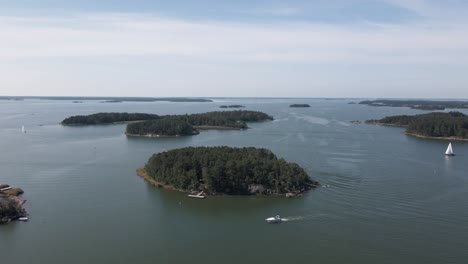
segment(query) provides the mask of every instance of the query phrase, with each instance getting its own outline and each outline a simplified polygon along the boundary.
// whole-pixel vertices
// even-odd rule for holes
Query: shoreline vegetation
[[[367,124],[371,124],[406,128],[405,133],[406,135],[430,139],[453,140],[457,140],[468,141],[468,116],[459,112],[450,112],[446,113],[440,112],[435,112],[431,113],[411,116],[406,115],[392,116],[386,117],[379,120],[368,120],[364,122]]]
[[[144,168],[137,169],[137,175],[143,178],[152,185],[162,188],[190,193],[197,193],[202,191],[209,195],[283,195],[290,197],[299,195],[320,185],[317,181],[311,180],[305,171],[297,163],[290,163],[278,158],[269,150],[250,147],[242,148],[233,148],[232,147],[189,147],[171,150],[155,154],[151,156]]]
[[[0,184],[0,224],[4,224],[18,219],[22,217],[26,217],[27,213],[22,206],[26,201],[21,199],[17,196],[19,196],[25,192],[20,188],[13,188],[6,184]]]
[[[367,100],[359,102],[359,104],[369,105],[370,106],[381,107],[385,106],[390,107],[408,107],[412,109],[425,110],[434,110],[457,109],[464,109],[468,108],[468,101],[447,101],[425,100]]]
[[[248,128],[246,121],[247,122],[258,122],[272,120],[274,118],[262,112],[250,111],[234,110],[236,111],[219,111],[196,114],[174,115],[160,116],[160,119],[149,120],[128,124],[126,130],[125,134],[129,136],[135,137],[139,136],[156,138],[165,137],[173,137],[197,135],[202,130],[216,129],[221,130],[243,130]]]

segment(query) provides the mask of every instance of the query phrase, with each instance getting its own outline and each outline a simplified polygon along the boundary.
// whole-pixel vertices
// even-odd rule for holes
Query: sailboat
[[[453,153],[451,142],[450,142],[445,153],[445,155],[450,156],[455,156],[454,151]]]
[[[26,133],[25,126],[23,124],[22,129],[22,133]]]

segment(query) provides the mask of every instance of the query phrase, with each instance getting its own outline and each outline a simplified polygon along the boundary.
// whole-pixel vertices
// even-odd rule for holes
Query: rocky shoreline
[[[309,185],[302,190],[297,192],[279,193],[267,193],[265,189],[262,185],[258,184],[254,184],[249,186],[249,190],[250,194],[247,195],[282,196],[289,198],[300,196],[311,189],[321,186],[318,182],[314,181]],[[171,185],[161,183],[155,180],[147,174],[144,168],[139,168],[136,170],[136,174],[141,177],[150,184],[159,188],[187,193],[191,193],[193,194],[198,193],[203,190],[187,190],[178,189]],[[207,193],[204,189],[203,191],[207,194],[212,195],[225,195],[222,193]]]
[[[404,132],[406,135],[415,137],[419,138],[430,139],[444,140],[455,141],[468,141],[468,138],[452,137],[433,137],[416,134],[412,133]]]
[[[0,184],[0,224],[4,224],[9,222],[14,221],[27,216],[27,212],[22,206],[26,201],[17,197],[25,192],[20,188],[13,188],[6,184]]]
[[[468,141],[468,138],[456,137],[455,136],[451,137],[437,137],[427,136],[419,134],[406,132],[407,131],[402,131],[403,134],[419,138],[430,139],[442,140],[457,141]],[[396,127],[405,128],[409,126],[403,125],[391,124],[379,122],[378,120],[368,120],[364,122],[367,124],[379,125],[384,126]],[[351,122],[355,124],[355,121]]]

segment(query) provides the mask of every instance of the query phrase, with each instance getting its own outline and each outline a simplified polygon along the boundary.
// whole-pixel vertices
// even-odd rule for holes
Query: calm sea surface
[[[349,104],[350,100],[288,99],[219,99],[212,103],[125,102],[121,103],[103,103],[88,101],[78,104],[67,101],[32,100],[18,101],[0,101],[0,182],[25,189],[26,208],[32,219],[26,223],[11,223],[0,227],[0,263],[252,263],[468,263],[468,143],[454,142],[452,147],[458,156],[447,158],[443,155],[448,142],[413,138],[400,133],[403,129],[361,124],[352,124],[348,121],[383,117],[388,115],[425,113],[407,108],[373,107]],[[269,148],[280,157],[299,164],[323,186],[297,199],[231,196],[209,197],[203,200],[189,199],[186,194],[158,189],[150,186],[135,174],[136,169],[143,166],[152,153],[187,146],[215,146],[219,145],[238,147],[249,146]],[[116,111],[168,114],[196,113],[219,110],[221,104],[244,104],[247,110],[259,110],[274,116],[275,121],[249,124],[251,129],[244,131],[205,131],[193,137],[157,139],[128,138],[124,135],[125,125],[111,125],[76,127],[64,127],[57,123],[71,115]],[[278,214],[290,220],[280,224],[266,224],[264,219]],[[309,103],[311,108],[288,108],[291,103]],[[23,124],[28,133],[20,133]]]

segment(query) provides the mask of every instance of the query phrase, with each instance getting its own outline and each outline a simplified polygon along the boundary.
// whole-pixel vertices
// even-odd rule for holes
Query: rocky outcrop
[[[24,193],[22,189],[18,188],[12,188],[6,184],[0,184],[0,224],[2,224],[19,219],[19,218],[27,216],[27,214],[25,210],[22,206],[26,201],[16,197]]]
[[[266,194],[267,192],[266,188],[262,185],[258,184],[252,184],[248,186],[248,192],[251,194]]]

